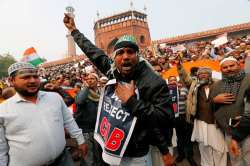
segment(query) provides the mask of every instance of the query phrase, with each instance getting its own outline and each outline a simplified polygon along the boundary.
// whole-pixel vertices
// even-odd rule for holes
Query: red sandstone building
[[[147,21],[147,14],[133,10],[128,11],[108,17],[97,20],[94,25],[95,43],[98,47],[102,49],[108,54],[112,53],[113,48],[118,38],[126,34],[134,35],[136,37],[138,45],[143,49],[148,47],[154,44],[158,44],[165,43],[169,45],[175,44],[192,42],[197,41],[205,41],[215,39],[219,35],[224,34],[222,33],[227,33],[229,37],[234,37],[248,35],[250,34],[250,22],[248,23],[241,24],[215,29],[184,35],[163,39],[152,41],[151,40],[149,29]],[[60,65],[84,59],[83,55],[79,57],[73,56],[67,58],[56,61],[49,62],[42,65],[44,67],[49,67],[57,65]]]
[[[95,36],[95,42],[98,47],[102,49],[109,55],[112,53],[114,45],[121,36],[126,35],[132,35],[136,37],[137,41],[138,44],[140,48],[145,48],[151,45],[151,41],[149,29],[147,21],[147,15],[143,13],[136,11],[132,10],[130,11],[124,12],[119,14],[104,18],[101,19],[95,22],[94,28]]]

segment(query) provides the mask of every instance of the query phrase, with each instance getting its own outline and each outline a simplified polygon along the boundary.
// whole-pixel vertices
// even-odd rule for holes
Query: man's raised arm
[[[65,20],[63,20],[66,27],[71,33],[72,37],[73,35],[74,40],[80,48],[85,54],[94,64],[103,74],[107,75],[107,74],[111,67],[111,59],[106,55],[104,51],[97,47],[90,41],[77,29],[73,18],[66,14],[65,13],[64,19]]]

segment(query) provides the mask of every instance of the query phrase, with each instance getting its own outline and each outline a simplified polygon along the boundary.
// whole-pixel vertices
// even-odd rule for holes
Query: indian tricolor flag
[[[32,47],[27,49],[26,49],[23,55],[23,58],[20,60],[24,62],[28,62],[35,66],[39,65],[39,64],[43,63],[42,59],[38,56],[36,50]]]

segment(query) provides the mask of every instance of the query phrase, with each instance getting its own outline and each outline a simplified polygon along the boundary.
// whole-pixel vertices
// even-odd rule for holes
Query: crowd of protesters
[[[183,161],[186,157],[190,165],[196,166],[198,162],[193,159],[193,142],[198,142],[202,166],[225,166],[229,163],[227,155],[229,151],[231,165],[250,165],[250,138],[249,134],[250,118],[250,76],[245,73],[250,73],[250,35],[238,37],[229,38],[227,42],[221,45],[216,46],[210,41],[203,41],[174,45],[163,44],[152,46],[154,49],[150,48],[138,51],[133,45],[121,46],[118,51],[125,46],[124,52],[129,53],[126,49],[130,47],[139,52],[140,60],[146,62],[146,66],[152,69],[157,73],[166,71],[176,65],[180,77],[170,76],[167,82],[169,89],[177,86],[179,113],[175,120],[175,124],[171,127],[175,128],[177,137],[177,151],[178,155],[175,161],[177,163]],[[102,149],[94,139],[94,131],[96,123],[98,103],[102,89],[108,81],[107,73],[100,72],[97,68],[88,58],[78,62],[73,62],[48,68],[39,67],[38,72],[41,82],[40,90],[56,92],[61,96],[68,107],[73,106],[73,115],[76,122],[81,129],[88,145],[89,151],[86,158],[81,160],[81,165],[106,165],[101,156]],[[222,75],[222,80],[216,82],[212,78],[210,68],[194,68],[189,76],[181,65],[186,62],[192,62],[205,59],[215,60],[220,62],[220,67]],[[6,77],[0,81],[0,104],[15,95],[16,92]],[[75,37],[76,42],[82,43],[77,35],[80,35],[79,30],[73,29],[72,32]],[[168,163],[173,164],[169,158],[163,158],[164,162],[152,161],[161,165]],[[72,148],[72,156],[77,160],[80,154]],[[158,142],[151,142],[144,145],[157,145]],[[167,150],[160,149],[163,155],[168,154]],[[168,136],[172,136],[172,132],[168,131]],[[73,93],[69,93],[68,90],[73,90]],[[104,62],[110,65],[112,62]],[[137,153],[130,151],[133,155]],[[81,36],[85,41],[85,37]],[[167,146],[171,146],[170,142]]]
[[[176,45],[169,45],[164,43],[156,45],[155,53],[153,52],[151,46],[150,48],[142,49],[140,51],[140,55],[148,61],[156,71],[160,73],[166,71],[172,67],[177,65],[180,56],[183,63],[184,62],[192,62],[192,61],[208,59],[215,60],[220,60],[224,57],[232,55],[238,60],[243,69],[245,63],[245,59],[250,55],[250,35],[241,37],[229,38],[227,43],[220,46],[216,47],[209,41],[204,41],[194,42],[186,44],[180,44],[183,46],[182,50],[175,50]],[[101,81],[106,79],[103,74],[101,74],[88,58],[87,58],[80,62],[72,62],[67,64],[59,65],[47,68],[39,68],[39,74],[43,82],[44,81],[49,81],[54,82],[59,80],[61,86],[70,87],[74,87],[76,83],[83,83],[84,78],[90,73],[96,73]],[[1,78],[1,90],[3,83],[8,84],[7,78]]]
[[[162,43],[154,46],[153,52],[152,49],[147,49],[141,50],[142,55],[151,63],[155,70],[159,72],[163,72],[169,69],[174,66],[178,63],[178,57],[182,57],[181,58],[183,62],[190,62],[194,61],[207,59],[216,60],[220,61],[222,59],[226,56],[232,55],[239,61],[241,66],[244,66],[245,59],[250,53],[250,35],[246,36],[236,37],[228,37],[228,41],[224,44],[220,45],[216,45],[212,44],[212,40],[208,41],[201,41],[195,42],[181,43],[177,45]]]

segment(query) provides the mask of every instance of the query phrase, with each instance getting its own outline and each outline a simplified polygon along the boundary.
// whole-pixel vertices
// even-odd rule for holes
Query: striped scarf
[[[89,89],[89,91],[88,98],[93,101],[98,102],[99,101],[99,97],[100,97],[99,93],[94,91],[95,90]]]

